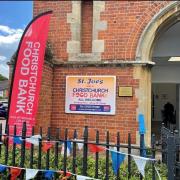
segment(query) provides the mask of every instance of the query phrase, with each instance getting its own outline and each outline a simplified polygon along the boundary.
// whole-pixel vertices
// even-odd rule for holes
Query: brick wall
[[[46,132],[48,127],[50,126],[50,122],[52,111],[52,88],[53,74],[53,70],[52,66],[46,63],[45,62],[43,69],[42,80],[40,94],[38,110],[37,119],[36,118],[37,125],[35,129],[37,133],[39,127],[43,127],[43,131]]]
[[[135,141],[137,126],[136,116],[137,100],[135,97],[135,88],[139,87],[138,80],[133,79],[133,67],[119,68],[100,67],[98,68],[94,67],[74,68],[58,67],[58,66],[54,68],[53,93],[53,105],[52,116],[51,127],[60,127],[63,132],[64,128],[75,129],[82,130],[87,125],[91,130],[90,137],[94,136],[95,131],[94,129],[100,130],[100,135],[101,139],[105,140],[105,131],[108,130],[110,131],[112,140],[113,141],[117,131],[121,131],[121,139],[127,142],[127,138],[128,132],[131,132],[133,137],[133,143]],[[116,115],[111,116],[99,115],[90,115],[80,114],[82,115],[74,114],[65,114],[65,84],[66,75],[115,75],[117,82],[116,107]],[[118,86],[133,86],[133,97],[118,97]]]
[[[44,125],[46,128],[49,124],[52,127],[61,127],[61,129],[68,128],[72,130],[76,128],[80,130],[87,124],[90,128],[92,137],[94,134],[94,129],[99,129],[101,138],[105,140],[105,130],[109,130],[112,135],[110,140],[114,141],[114,138],[117,131],[121,131],[121,139],[123,142],[127,142],[128,131],[132,133],[133,143],[135,143],[136,133],[138,124],[136,118],[137,116],[138,100],[135,95],[135,89],[139,88],[139,79],[133,79],[133,66],[129,67],[117,67],[113,66],[99,67],[101,66],[93,67],[86,67],[82,66],[76,67],[69,66],[67,67],[63,67],[59,65],[55,65],[53,69],[47,66],[45,66],[42,85],[38,118],[38,125]],[[105,10],[100,14],[101,20],[107,22],[107,29],[99,31],[98,36],[98,40],[104,40],[105,49],[101,56],[102,60],[114,60],[118,59],[123,60],[135,60],[135,55],[138,41],[144,29],[155,14],[159,12],[163,7],[167,5],[170,1],[105,1]],[[116,116],[90,115],[65,114],[65,79],[66,75],[115,75],[117,79],[117,86],[129,86],[133,86],[133,97],[119,97],[116,95]],[[49,40],[53,47],[54,57],[57,61],[68,61],[67,45],[67,41],[71,41],[71,28],[69,23],[67,23],[67,14],[72,12],[72,5],[70,1],[34,1],[34,15],[35,15],[48,10],[53,10],[53,15],[51,19],[49,35]],[[89,52],[91,48],[90,45],[87,49],[87,45],[84,40],[84,44],[82,48],[82,52]],[[87,38],[88,45],[91,37]],[[87,31],[86,34],[92,34]],[[86,27],[84,23],[84,31]]]
[[[67,51],[67,41],[71,39],[70,25],[67,22],[67,13],[70,13],[72,10],[72,5],[70,1],[34,1],[34,9],[33,13],[35,17],[38,13],[44,12],[49,10],[53,10],[53,14],[50,23],[50,27],[48,35],[49,36],[48,38],[51,43],[53,46],[54,58],[57,59],[63,60],[67,60],[68,56]]]
[[[107,30],[99,32],[99,39],[105,40],[105,51],[102,55],[102,59],[106,60],[107,59],[111,60],[116,59],[130,59],[134,60],[136,48],[140,36],[145,27],[155,14],[159,12],[163,7],[167,5],[171,1],[105,1],[105,11],[101,13],[101,20],[107,21]],[[67,22],[67,13],[72,13],[72,6],[71,1],[54,1],[56,2],[48,1],[34,1],[34,16],[42,12],[49,10],[53,10],[53,16],[51,20],[49,36],[49,40],[53,43],[53,49],[55,54],[55,58],[61,60],[68,60],[68,55],[66,51],[67,47],[67,41],[71,39],[71,35],[70,26]],[[90,8],[87,4],[86,9]]]
[[[82,10],[81,14],[82,12],[82,16],[81,33],[81,52],[84,53],[91,53],[92,51],[92,35],[93,19],[93,1],[82,1],[82,5],[81,6]]]
[[[99,34],[99,39],[105,40],[105,51],[102,56],[102,59],[107,59],[111,60],[116,59],[126,60],[131,59],[132,61],[135,57],[135,54],[138,41],[142,32],[148,23],[156,13],[157,13],[165,6],[170,2],[168,1],[106,1],[105,11],[101,13],[101,20],[106,20],[108,25],[107,31],[101,31]]]

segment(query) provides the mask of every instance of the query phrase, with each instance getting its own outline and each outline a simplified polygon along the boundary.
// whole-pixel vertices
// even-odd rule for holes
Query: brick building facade
[[[151,131],[151,70],[153,63],[151,57],[152,50],[160,29],[164,28],[170,22],[176,21],[174,17],[176,16],[180,8],[179,2],[173,1],[80,1],[34,1],[34,17],[43,11],[53,10],[53,14],[51,19],[48,39],[52,46],[52,50],[54,55],[53,61],[45,63],[42,83],[39,110],[37,118],[38,126],[43,126],[60,127],[62,130],[68,128],[72,130],[77,129],[82,130],[85,125],[89,126],[92,137],[94,134],[94,129],[99,129],[102,140],[105,135],[105,130],[110,130],[112,141],[117,131],[121,131],[121,138],[123,142],[127,142],[128,131],[132,133],[133,143],[138,142],[138,122],[137,118],[139,113],[143,113],[145,117],[145,122],[147,130],[146,138],[148,143],[150,143]],[[100,115],[74,114],[69,114],[65,113],[65,101],[66,75],[111,75],[116,76],[116,114],[111,116]],[[118,97],[118,89],[120,86],[130,86],[133,90],[133,97]]]

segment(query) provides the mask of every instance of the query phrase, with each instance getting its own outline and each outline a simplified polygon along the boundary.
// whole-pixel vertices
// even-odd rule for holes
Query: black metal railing
[[[173,180],[180,179],[180,163],[179,158],[180,152],[179,148],[180,144],[180,139],[179,134],[177,130],[171,131],[168,129],[163,126],[165,125],[163,125],[161,130],[162,144],[162,161],[167,164],[168,173],[167,175],[167,179],[169,180]]]
[[[180,151],[179,149],[180,145],[180,141],[179,132],[176,130],[172,131],[168,129],[162,123],[161,133],[162,157],[162,161],[167,164],[168,174],[167,176],[168,180],[173,180],[180,179],[180,166],[179,157]]]
[[[0,144],[0,163],[11,166],[15,166],[23,168],[43,169],[50,170],[48,169],[62,170],[65,177],[68,170],[69,171],[77,175],[77,156],[80,154],[77,148],[77,143],[83,143],[83,148],[81,152],[82,156],[82,160],[81,175],[88,176],[88,157],[90,153],[89,151],[88,144],[93,144],[98,146],[102,146],[106,148],[102,156],[105,157],[105,172],[104,179],[109,180],[110,172],[110,153],[108,149],[112,147],[116,149],[118,152],[125,148],[128,155],[127,156],[127,169],[128,173],[127,178],[131,180],[132,174],[132,158],[131,154],[133,150],[136,150],[138,154],[142,157],[144,148],[144,135],[141,135],[140,140],[140,146],[134,145],[131,142],[131,133],[128,134],[128,144],[122,144],[120,138],[120,132],[117,133],[116,142],[115,144],[110,142],[110,134],[108,130],[106,133],[106,138],[105,142],[100,142],[99,132],[100,131],[96,130],[96,136],[94,141],[89,139],[89,133],[88,128],[89,127],[85,126],[82,141],[77,139],[81,139],[77,134],[77,130],[74,130],[73,137],[72,139],[67,138],[69,137],[68,129],[65,129],[64,136],[63,138],[60,138],[60,130],[58,127],[52,136],[51,128],[48,128],[46,136],[39,140],[39,145],[36,147],[31,143],[27,150],[25,138],[27,138],[26,133],[27,130],[25,122],[22,129],[22,144],[18,145],[12,141],[12,145],[10,142],[10,137],[17,137],[16,126],[14,126],[14,133],[10,135],[9,133],[9,129],[8,125],[5,137],[2,133],[2,125],[0,125],[0,142],[4,136],[4,145]],[[100,166],[99,162],[100,158],[100,153],[96,152],[94,156],[94,172],[93,178],[100,179],[102,178],[98,170]],[[155,138],[153,135],[152,140],[152,147],[148,149],[151,152],[148,157],[151,158],[155,158],[156,149],[155,148]],[[43,142],[45,141],[54,143],[53,149],[48,149],[46,153],[42,152]],[[67,157],[67,144],[70,140],[73,145],[71,154],[71,158]],[[60,155],[60,147],[64,142],[64,151],[63,155]],[[152,179],[155,180],[155,169],[152,164]],[[115,179],[120,179],[120,172],[119,170],[116,176]],[[21,173],[20,179],[24,179],[24,173]],[[40,128],[38,134],[42,135],[42,128]],[[32,128],[32,137],[35,133],[34,128]],[[139,172],[139,179],[142,179],[142,174],[141,176]],[[19,156],[17,155],[17,151],[19,151]],[[69,161],[71,165],[69,169],[69,167]]]

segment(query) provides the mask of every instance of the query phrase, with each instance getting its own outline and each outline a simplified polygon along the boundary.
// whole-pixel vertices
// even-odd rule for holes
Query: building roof
[[[9,80],[3,80],[5,81],[0,81],[0,91],[8,89],[9,85]]]

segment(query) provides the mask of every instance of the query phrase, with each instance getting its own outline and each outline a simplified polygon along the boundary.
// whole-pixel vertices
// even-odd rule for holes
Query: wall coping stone
[[[128,60],[130,61],[124,60],[114,60],[96,61],[64,61],[55,59],[51,62],[45,60],[45,64],[49,65],[51,67],[56,66],[69,67],[71,66],[76,67],[74,66],[81,67],[108,67],[106,66],[113,67],[119,67],[134,66],[138,66],[136,65],[142,66],[146,66],[151,68],[154,64],[155,66],[155,62],[149,61],[138,61]],[[11,62],[7,62],[8,65],[14,65],[14,62],[10,61]]]
[[[54,59],[53,62],[54,66],[58,66],[67,67],[71,66],[75,67],[76,66],[87,67],[91,66],[89,67],[100,67],[109,66],[118,67],[135,66],[137,65],[142,66],[146,66],[151,68],[154,64],[155,66],[155,62],[149,61],[135,61],[131,60],[127,61],[123,60],[114,60],[98,61],[62,61]]]
[[[50,66],[51,67],[53,67],[53,63],[49,61],[45,60],[44,59],[44,64],[46,64]],[[10,62],[5,63],[10,66],[10,65],[14,66],[15,63],[12,61],[8,61]]]

